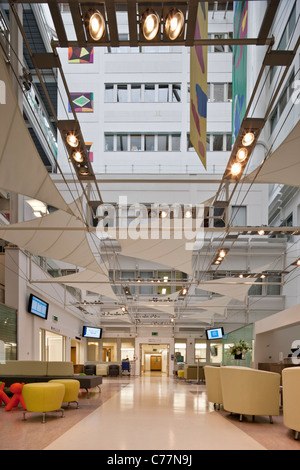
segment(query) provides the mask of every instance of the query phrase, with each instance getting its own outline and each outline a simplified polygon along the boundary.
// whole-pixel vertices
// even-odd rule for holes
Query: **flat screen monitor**
[[[83,327],[83,332],[82,336],[86,338],[100,339],[102,336],[102,328],[86,326]]]
[[[48,313],[49,304],[41,299],[37,297],[33,294],[30,294],[28,306],[28,312],[33,314],[43,319],[47,319]]]
[[[207,329],[206,332],[206,338],[209,340],[219,339],[223,337],[224,333],[224,331],[222,327],[218,328],[212,329]]]

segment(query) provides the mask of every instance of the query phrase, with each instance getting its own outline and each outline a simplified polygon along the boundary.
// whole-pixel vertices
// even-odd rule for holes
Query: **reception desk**
[[[287,359],[287,360],[283,362],[271,363],[258,363],[258,369],[261,370],[278,373],[282,376],[282,370],[289,367],[299,367],[299,365],[297,364],[293,364],[291,360]]]

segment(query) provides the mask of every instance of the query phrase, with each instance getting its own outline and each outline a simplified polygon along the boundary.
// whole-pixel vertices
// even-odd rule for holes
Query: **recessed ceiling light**
[[[262,236],[263,235],[265,235],[265,231],[262,229],[258,231],[258,234]]]
[[[236,176],[241,173],[242,167],[242,165],[238,162],[234,163],[231,167],[231,172],[233,176]]]
[[[156,36],[158,32],[160,23],[160,20],[158,15],[155,11],[151,10],[146,10],[143,15],[141,21],[143,34],[146,40],[153,40]]]
[[[247,158],[248,154],[248,153],[247,149],[243,148],[242,148],[240,149],[239,149],[236,155],[236,158],[238,162],[242,162]]]
[[[254,142],[255,138],[255,137],[254,133],[250,132],[247,132],[244,136],[242,140],[242,144],[245,146],[249,146]]]
[[[81,152],[79,151],[74,151],[72,155],[74,160],[79,163],[83,162],[84,158]]]
[[[104,19],[102,15],[99,11],[95,10],[91,10],[88,12],[89,22],[89,33],[92,39],[96,41],[98,41],[104,36],[105,32],[105,23]]]
[[[174,40],[176,39],[182,34],[184,25],[184,16],[182,12],[180,10],[173,8],[168,14],[165,23],[165,29],[166,33],[169,38],[169,39]]]
[[[73,134],[68,134],[66,138],[66,140],[68,144],[69,145],[74,148],[76,148],[78,146],[79,142],[77,137]]]

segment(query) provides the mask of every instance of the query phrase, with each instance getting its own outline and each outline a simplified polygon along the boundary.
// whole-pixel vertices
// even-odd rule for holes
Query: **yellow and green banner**
[[[233,95],[232,104],[232,143],[234,143],[239,132],[242,122],[244,118],[247,105],[247,46],[241,44],[233,46],[233,59],[232,82],[232,97]],[[248,21],[248,1],[234,1],[234,13],[233,36],[234,39],[244,39],[247,37]]]
[[[206,169],[206,145],[207,123],[207,46],[197,45],[191,47],[190,56],[190,140],[200,159]],[[199,2],[194,40],[207,39],[208,35],[208,6],[207,2]]]

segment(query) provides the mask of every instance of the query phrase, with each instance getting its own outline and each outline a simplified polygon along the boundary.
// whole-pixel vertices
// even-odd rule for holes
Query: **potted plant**
[[[243,354],[245,354],[251,350],[251,349],[248,343],[247,344],[244,340],[240,340],[238,343],[234,343],[229,349],[230,354],[236,358],[234,359],[242,359]]]

